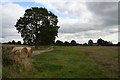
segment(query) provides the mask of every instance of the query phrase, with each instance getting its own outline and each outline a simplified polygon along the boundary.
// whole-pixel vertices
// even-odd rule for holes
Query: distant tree
[[[98,45],[102,46],[104,41],[105,40],[102,40],[101,38],[97,40],[97,45]]]
[[[57,26],[58,21],[57,16],[50,11],[49,11],[45,8],[32,7],[32,8],[25,10],[25,13],[23,17],[20,17],[20,20],[19,18],[15,26],[19,33],[21,33],[21,37],[22,37],[25,44],[31,44],[36,46],[34,47],[36,47],[41,44],[53,44],[58,32],[59,26]]]
[[[23,45],[27,45],[24,41],[23,44]]]
[[[12,44],[15,44],[16,43],[14,39],[12,42]]]
[[[108,46],[109,44],[109,42],[107,41],[103,41],[103,46]]]
[[[93,40],[90,39],[88,42],[88,45],[91,46],[93,45]]]
[[[67,41],[65,41],[64,44],[65,46],[69,46],[71,44]]]
[[[17,44],[21,44],[21,41],[18,41]]]
[[[114,44],[112,42],[108,41],[103,41],[103,46],[112,46]]]
[[[117,46],[120,46],[120,42],[119,43],[118,41]]]
[[[8,44],[9,44],[13,43],[9,41]]]
[[[82,46],[84,44],[81,44],[77,43],[77,46]]]
[[[77,44],[75,40],[72,40],[70,43],[71,46],[76,46]]]
[[[109,42],[110,46],[111,46],[115,45],[111,42]]]
[[[64,44],[62,41],[58,40],[56,41],[56,45],[63,46]]]
[[[88,46],[88,44],[86,43],[84,43],[83,46]]]
[[[97,45],[106,46],[113,46],[113,43],[109,41],[106,41],[102,39],[98,39],[97,41]]]

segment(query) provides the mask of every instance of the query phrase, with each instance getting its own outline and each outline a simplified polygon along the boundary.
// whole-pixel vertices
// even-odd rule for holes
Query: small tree
[[[56,46],[57,45],[61,46],[65,44],[62,42],[63,41],[57,40],[56,42]]]
[[[101,38],[97,40],[97,45],[98,45],[102,46],[104,42],[104,40],[102,40]]]
[[[91,46],[93,45],[93,40],[90,39],[88,42],[88,45]]]
[[[69,46],[71,44],[67,41],[65,41],[64,44],[65,46]]]
[[[15,44],[16,43],[14,39],[12,42],[12,44]]]
[[[84,43],[83,46],[88,46],[88,44],[86,43]]]
[[[9,41],[8,44],[9,44],[13,43]]]
[[[53,44],[58,32],[59,26],[57,26],[58,20],[56,15],[55,15],[50,11],[49,11],[45,8],[32,7],[32,8],[25,10],[25,13],[23,17],[20,17],[20,20],[19,18],[15,26],[19,33],[21,33],[21,37],[23,38],[24,44],[35,45],[36,48],[39,44]]]
[[[77,45],[75,40],[72,40],[70,43],[71,46],[76,46]]]
[[[120,46],[120,42],[119,43],[118,41],[117,46]]]
[[[21,41],[18,41],[17,44],[21,44]]]

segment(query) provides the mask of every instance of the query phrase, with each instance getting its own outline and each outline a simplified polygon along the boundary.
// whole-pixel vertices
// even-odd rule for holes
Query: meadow
[[[10,72],[13,74],[4,76],[5,77],[9,76],[7,77],[22,78],[118,78],[118,47],[98,46],[54,46],[54,50],[49,52],[44,52],[38,55],[36,55],[28,59],[30,60],[32,64],[28,67],[30,67],[29,70],[25,70],[21,72],[13,72],[13,70],[9,71]],[[9,69],[11,68],[7,69],[8,67],[3,68],[3,74],[5,70],[7,73],[8,71],[6,70],[11,70]]]

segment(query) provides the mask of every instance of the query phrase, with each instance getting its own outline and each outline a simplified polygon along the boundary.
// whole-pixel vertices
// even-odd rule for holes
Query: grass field
[[[55,46],[53,51],[41,53],[41,54],[31,57],[30,60],[32,64],[30,65],[30,69],[28,66],[28,69],[21,72],[13,71],[18,69],[14,69],[17,65],[15,64],[11,66],[3,67],[4,78],[5,77],[12,77],[17,78],[21,77],[26,78],[117,78],[118,76],[118,47],[113,47],[95,46]],[[10,45],[11,46],[17,46],[15,45]],[[4,45],[4,46],[8,46],[8,45]],[[20,69],[22,68],[18,68]]]
[[[47,52],[42,53],[42,54],[34,56],[29,59],[31,59],[33,63],[32,66],[33,68],[28,71],[21,72],[20,74],[16,75],[16,77],[21,77],[38,78],[117,78],[118,76],[118,47],[112,47],[94,46],[72,46],[55,46],[53,51]]]

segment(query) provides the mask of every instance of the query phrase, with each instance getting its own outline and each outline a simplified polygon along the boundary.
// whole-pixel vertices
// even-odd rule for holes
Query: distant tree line
[[[80,43],[78,43],[74,40],[73,40],[69,43],[68,41],[62,42],[64,41],[57,40],[55,43],[55,45],[62,46],[120,46],[120,42],[119,42],[116,44],[114,44],[110,41],[106,41],[100,38],[100,39],[97,40],[97,43],[94,43],[93,40],[90,39],[88,42],[89,43],[78,44]]]
[[[119,42],[116,44],[114,44],[110,41],[106,41],[100,38],[100,39],[97,40],[97,43],[94,43],[93,40],[89,39],[91,40],[88,40],[88,43],[86,43],[80,44],[75,41],[76,40],[71,40],[71,42],[65,41],[64,42],[60,40],[57,40],[54,44],[54,45],[61,46],[120,46],[120,42]],[[14,40],[8,42],[5,44],[22,44],[21,41],[14,42],[16,41]],[[28,45],[24,43],[23,43],[23,45]],[[32,45],[31,44],[31,46],[32,46]]]
[[[3,44],[20,44],[18,45],[22,44],[21,41],[19,41],[15,42],[15,40],[11,40],[13,41],[10,41],[6,43]]]
[[[55,45],[62,46],[77,46],[78,45],[75,40],[73,40],[69,43],[68,41],[62,42],[64,41],[57,40],[55,44]]]
[[[109,41],[105,41],[102,39],[98,39],[97,41],[97,45],[100,46],[113,46],[113,43]]]

